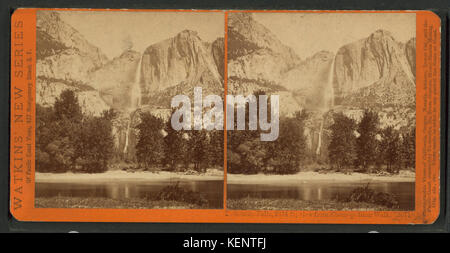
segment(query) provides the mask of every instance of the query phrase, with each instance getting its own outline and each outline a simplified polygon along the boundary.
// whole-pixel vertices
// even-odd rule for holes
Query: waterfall
[[[333,58],[328,75],[328,78],[327,83],[325,88],[324,101],[323,100],[324,105],[324,109],[327,110],[331,109],[334,105],[334,86],[333,88],[334,75],[335,59]]]
[[[137,68],[133,85],[131,89],[131,107],[132,109],[136,109],[140,106],[141,102],[141,71],[142,57],[141,57],[138,63]]]
[[[318,143],[316,151],[316,155],[320,155],[321,146],[322,138],[323,128],[324,122],[324,118],[323,118],[320,126],[320,130],[318,138]]]
[[[138,63],[133,84],[131,88],[130,103],[130,108],[132,112],[136,110],[141,104],[141,71],[142,57],[141,57]],[[123,153],[126,153],[128,149],[129,139],[129,137],[133,113],[130,113],[130,118],[128,123],[127,128],[125,143]]]
[[[129,136],[131,123],[131,116],[130,119],[128,123],[127,128],[125,143],[123,153],[126,153],[128,149]]]
[[[323,130],[325,118],[325,113],[329,110],[334,106],[334,89],[333,84],[334,78],[334,74],[335,58],[333,58],[328,75],[328,77],[323,97],[323,108],[322,106],[323,112],[318,139],[318,143],[316,151],[316,155],[320,155],[320,153],[322,141]]]

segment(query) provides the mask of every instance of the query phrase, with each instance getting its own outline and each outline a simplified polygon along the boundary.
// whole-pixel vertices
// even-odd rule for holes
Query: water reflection
[[[140,198],[144,198],[151,197],[158,193],[161,189],[168,185],[176,183],[172,181],[159,181],[161,182],[141,183],[120,182],[108,183],[36,183],[36,197],[53,197],[57,196],[78,197],[99,197],[117,199]],[[201,193],[208,201],[208,208],[223,208],[223,180],[211,180],[209,181],[180,181],[179,186],[192,191]]]
[[[303,183],[296,185],[262,185],[254,184],[250,185],[236,184],[232,184],[228,183],[227,190],[227,198],[232,199],[238,199],[247,197],[258,198],[276,198],[295,199],[311,201],[314,200],[328,200],[332,199],[337,195],[344,196],[348,195],[351,191],[357,187],[365,186],[367,183],[338,183],[334,182],[328,183],[315,182],[313,183]],[[399,200],[399,208],[406,210],[414,210],[415,204],[415,182],[373,182],[368,186],[373,190],[382,192],[395,194]]]

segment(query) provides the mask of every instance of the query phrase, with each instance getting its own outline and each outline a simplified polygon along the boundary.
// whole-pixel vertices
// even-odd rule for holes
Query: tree
[[[376,136],[378,132],[378,126],[379,120],[378,115],[376,112],[366,109],[360,122],[357,128],[357,132],[359,133],[359,137],[357,137],[357,156],[356,165],[362,167],[366,172],[374,162],[376,158],[376,153],[377,143]]]
[[[191,134],[188,143],[190,160],[194,165],[194,169],[198,171],[203,171],[205,170],[205,166],[208,162],[207,153],[208,142],[207,131],[205,130],[193,130],[195,131],[191,131]]]
[[[355,134],[356,124],[354,120],[345,116],[343,113],[338,113],[333,115],[333,123],[330,128],[331,128],[331,140],[328,147],[329,158],[330,160],[331,166],[336,166],[340,170],[346,167],[352,166],[356,158],[356,138]]]
[[[79,130],[79,125],[82,118],[81,109],[78,104],[76,97],[72,91],[63,91],[53,107],[44,107],[37,105],[36,110],[36,170],[46,172],[65,172],[74,168],[76,159],[75,144],[78,138],[77,134]],[[75,113],[68,113],[72,111]],[[65,108],[71,108],[70,110]]]
[[[83,114],[82,116],[82,111],[77,98],[73,90],[64,90],[56,100],[54,105],[54,109],[55,115],[57,120],[68,119],[74,121],[79,122],[82,120]]]
[[[172,128],[170,119],[166,123],[164,130],[167,134],[164,138],[164,157],[163,162],[165,166],[168,166],[169,170],[175,170],[178,163],[185,161],[188,152],[187,145],[187,141],[184,137],[185,132],[181,130],[177,131]],[[189,165],[189,164],[185,162],[185,165]]]
[[[381,137],[382,139],[380,144],[380,148],[381,156],[383,159],[384,164],[386,164],[386,170],[391,173],[398,172],[400,157],[400,150],[399,146],[400,142],[399,132],[395,131],[393,127],[390,126],[381,131]]]
[[[109,159],[112,157],[114,145],[112,134],[112,124],[110,118],[104,116],[107,114],[103,114],[103,117],[87,117],[83,119],[78,136],[76,161],[76,165],[81,167],[82,171],[90,173],[97,173],[106,171]]]
[[[103,172],[107,170],[108,163],[113,151],[114,144],[112,134],[112,120],[116,114],[111,110],[102,113],[102,117],[86,116],[82,114],[82,111],[74,92],[69,90],[64,90],[56,100],[54,106],[47,108],[37,105],[36,110],[36,170],[48,172],[64,172],[72,170],[92,173]]]
[[[102,112],[101,117],[103,118],[111,121],[116,118],[118,114],[116,110],[112,108],[111,109],[105,110]]]
[[[298,171],[299,167],[306,158],[306,141],[304,135],[304,121],[307,117],[306,113],[304,111],[296,113],[295,118],[282,118],[280,121],[280,131],[278,139],[271,143],[265,145],[269,145],[269,150],[267,153],[268,158],[267,163],[270,166],[274,168],[274,172],[281,174],[290,174]]]
[[[49,155],[46,149],[47,145],[52,141],[52,136],[51,125],[54,121],[54,112],[52,107],[44,107],[37,104],[36,107],[36,137],[35,141],[36,145],[35,149],[36,163],[36,171],[43,172],[48,172],[52,170],[51,165],[51,160]]]
[[[263,145],[259,139],[253,139],[255,140],[248,141],[240,145],[237,149],[238,155],[236,158],[240,158],[240,162],[238,166],[233,169],[233,172],[248,174],[253,174],[257,173],[262,170],[265,166],[264,160],[267,154],[265,149],[264,144]]]
[[[404,168],[415,168],[415,156],[416,146],[415,148],[416,140],[416,136],[415,134],[416,128],[414,127],[407,132],[402,135],[401,142],[400,150],[401,162],[401,166]]]
[[[162,160],[164,157],[164,140],[161,131],[163,128],[163,123],[161,119],[154,116],[150,113],[141,113],[141,122],[137,126],[139,132],[138,141],[136,145],[136,155],[138,162],[146,168],[152,166],[161,164]]]
[[[237,153],[235,152],[230,149],[228,149],[227,154],[227,173],[241,173],[241,156]]]
[[[210,166],[223,166],[224,158],[224,135],[223,131],[213,130],[208,132],[209,136],[209,143],[207,149],[208,156],[209,158],[209,162]]]

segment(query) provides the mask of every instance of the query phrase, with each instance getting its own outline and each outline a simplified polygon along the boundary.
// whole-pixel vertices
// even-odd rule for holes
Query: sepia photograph
[[[227,94],[246,96],[245,110],[246,115],[245,130],[227,132],[227,210],[355,210],[396,211],[415,210],[416,124],[416,13],[345,13],[231,12],[228,17],[227,32]],[[251,130],[253,104],[260,104],[263,95],[271,98],[266,101],[268,120],[277,123],[277,136],[271,141],[263,141],[259,134],[268,130],[261,126],[261,118],[257,130]]]
[[[38,10],[36,17],[36,115],[35,208],[193,209],[266,210],[359,210],[392,211],[415,210],[416,124],[416,13],[363,13],[229,12],[213,11],[124,12],[120,11],[56,11]],[[227,206],[223,206],[225,193]]]
[[[172,128],[170,119],[174,109],[171,105],[172,97],[182,94],[191,98],[195,87],[201,87],[204,95],[215,94],[221,96],[224,92],[224,12],[169,11],[159,12],[148,11],[138,12],[116,11],[56,11],[38,10],[36,16],[36,137],[35,208],[100,208],[143,209],[223,209],[224,168],[224,131],[177,131]]]

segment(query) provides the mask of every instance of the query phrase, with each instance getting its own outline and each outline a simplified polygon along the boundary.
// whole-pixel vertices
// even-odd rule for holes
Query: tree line
[[[331,135],[328,145],[328,157],[327,161],[329,169],[344,170],[350,170],[368,172],[374,169],[397,173],[400,168],[415,168],[415,128],[402,133],[392,127],[381,128],[377,112],[365,110],[359,123],[341,113],[333,114],[333,122],[330,127]],[[305,134],[305,123],[310,118],[310,114],[304,110],[298,112],[292,117],[280,117],[279,138],[272,142],[260,142],[260,129],[254,131],[244,130],[227,131],[227,172],[250,174],[258,173],[291,174],[300,171],[303,167],[317,162],[319,158],[307,148],[307,138]],[[223,131],[174,131],[169,121],[165,122],[149,113],[141,113],[141,123],[137,127],[139,133],[136,148],[136,157],[140,167],[148,168],[155,167],[162,167],[168,170],[185,170],[192,168],[198,171],[203,171],[208,167],[216,166],[223,167]],[[248,129],[249,115],[247,106],[246,111],[246,129]],[[265,92],[255,92],[256,97]],[[270,109],[270,99],[268,103]]]
[[[191,169],[198,171],[203,172],[209,167],[223,167],[223,131],[214,130],[210,131],[203,130],[199,131],[177,131],[172,128],[170,120],[165,122],[160,118],[155,116],[148,112],[143,112],[140,116],[140,122],[136,127],[139,133],[136,148],[136,156],[139,167],[146,169],[154,167],[160,167],[170,171],[181,171]]]
[[[74,92],[66,89],[51,107],[36,106],[36,171],[45,172],[59,172],[74,171],[94,173],[106,171],[114,153],[114,143],[112,133],[112,120],[118,115],[112,110],[104,111],[101,116],[84,115]],[[338,170],[351,170],[367,172],[374,170],[384,170],[391,173],[398,173],[400,168],[415,168],[415,128],[401,132],[391,127],[381,128],[377,112],[365,110],[359,123],[341,113],[334,113],[330,130],[330,138],[328,144],[328,168]],[[211,167],[223,167],[224,147],[224,132],[215,130],[185,131],[177,131],[172,128],[170,120],[166,121],[147,112],[140,112],[140,121],[136,127],[138,131],[135,156],[138,167],[145,170],[157,167],[172,171],[179,171],[191,169],[202,172]],[[256,173],[293,174],[309,164],[317,162],[317,158],[307,148],[307,138],[305,134],[305,124],[311,115],[305,111],[299,111],[292,117],[280,117],[279,138],[271,142],[260,142],[260,130],[255,131],[241,130],[227,131],[227,172],[251,174]],[[247,107],[246,125],[250,121]]]
[[[109,162],[114,150],[114,145],[112,133],[112,119],[116,116],[113,110],[104,111],[100,117],[83,114],[77,98],[74,92],[70,90],[64,90],[56,100],[52,107],[44,107],[36,104],[36,171],[43,172],[65,172],[69,171],[93,173],[103,172],[107,170]]]
[[[384,170],[390,173],[398,173],[401,168],[415,168],[415,126],[406,131],[401,132],[393,127],[389,126],[383,129],[380,126],[378,114],[374,111],[369,110],[365,110],[359,123],[341,113],[334,114],[333,123],[331,126],[331,140],[328,149],[330,166],[340,170],[347,168],[352,168],[359,171],[368,172],[374,170]]]

